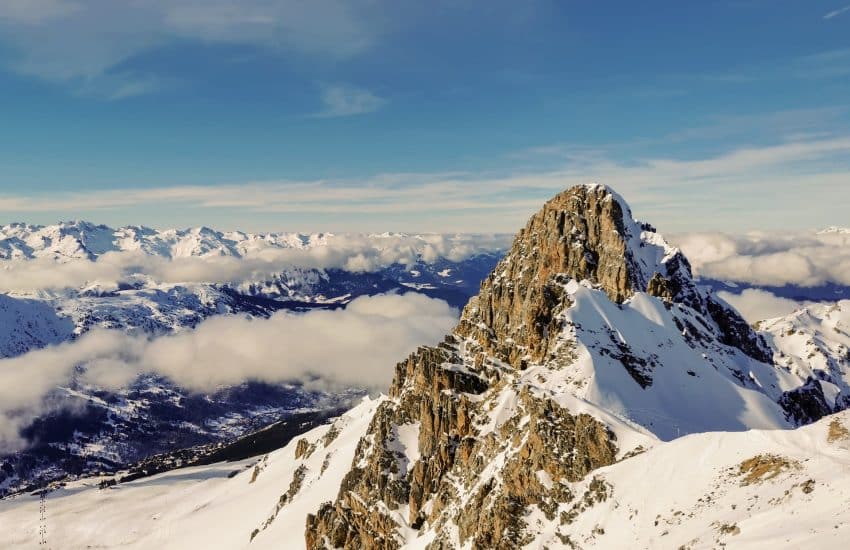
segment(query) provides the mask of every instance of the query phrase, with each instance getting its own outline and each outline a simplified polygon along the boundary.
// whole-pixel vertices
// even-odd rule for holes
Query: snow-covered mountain
[[[77,335],[94,326],[110,328],[135,328],[158,334],[193,326],[210,315],[245,312],[266,315],[276,310],[340,306],[361,295],[414,290],[461,308],[505,250],[508,241],[502,235],[412,235],[396,233],[361,235],[318,233],[265,233],[223,232],[204,227],[179,230],[158,230],[133,225],[116,229],[81,221],[45,226],[16,223],[0,227],[0,290],[12,297],[40,301],[52,307],[63,317],[73,321]]]
[[[850,228],[846,227],[836,226],[831,226],[819,231],[819,234],[831,234],[850,235]]]
[[[368,234],[301,233],[293,232],[263,233],[250,233],[239,231],[219,231],[206,227],[159,230],[142,226],[129,226],[113,228],[84,221],[70,221],[47,226],[16,223],[0,226],[0,258],[8,260],[23,260],[43,258],[65,261],[80,259],[94,260],[110,252],[140,252],[154,256],[174,258],[232,256],[243,258],[258,254],[270,249],[295,249],[304,250],[322,247],[334,248],[355,244],[376,249],[387,254],[389,259],[415,260],[418,255],[428,261],[441,257],[456,261],[473,255],[501,251],[506,243],[504,235],[479,235],[457,234],[450,235],[390,233]]]
[[[190,228],[182,230],[170,229],[162,231],[142,226],[128,226],[117,229],[84,221],[70,221],[46,226],[17,223],[0,226],[0,258],[20,260],[38,258],[47,258],[65,261],[76,259],[93,260],[107,252],[126,251],[140,251],[151,255],[168,257],[243,256],[268,247],[301,249],[326,243],[326,235],[320,233],[312,234],[285,233],[254,234],[239,232],[221,232],[205,227]]]
[[[71,337],[74,329],[74,323],[70,319],[59,316],[55,310],[48,304],[38,300],[13,298],[5,295],[0,295],[0,324],[3,328],[0,332],[0,357],[10,357],[19,355],[31,350],[41,348],[51,344],[56,344]]]
[[[773,358],[776,366],[808,381],[810,385],[817,385],[823,395],[826,406],[836,410],[850,407],[850,300],[842,300],[833,304],[817,304],[804,308],[786,316],[760,322],[756,326],[767,339],[774,351]]]
[[[313,429],[281,449],[253,460],[179,470],[101,489],[85,479],[48,494],[49,528],[70,548],[111,544],[139,548],[183,548],[209,544],[230,548],[618,548],[795,547],[842,548],[846,544],[850,456],[850,415],[837,410],[846,406],[846,304],[761,324],[759,333],[693,278],[686,258],[646,224],[635,222],[624,200],[605,186],[591,185],[570,189],[552,199],[531,220],[464,310],[459,325],[437,347],[422,347],[398,365],[387,396],[365,401],[330,424]],[[37,537],[36,497],[20,496],[0,504],[0,513],[18,527],[0,534],[6,546],[23,548]],[[109,502],[109,522],[92,510]]]
[[[307,519],[306,547],[463,547],[492,548],[584,544],[609,531],[628,529],[628,524],[572,526],[598,501],[619,500],[617,489],[597,477],[600,471],[646,449],[687,434],[787,428],[827,415],[820,388],[798,374],[773,366],[768,345],[734,312],[694,282],[686,259],[647,225],[634,222],[625,201],[604,186],[583,186],[566,191],[547,203],[519,234],[512,247],[465,310],[458,327],[439,348],[423,348],[399,365],[387,400],[379,406],[333,501],[324,504]],[[741,472],[764,459],[756,454],[740,463]],[[631,533],[637,547],[649,546],[646,534]],[[840,509],[823,500],[821,504],[834,512]],[[797,464],[786,456],[779,463]],[[652,483],[669,484],[666,477]],[[635,507],[630,515],[647,511]]]

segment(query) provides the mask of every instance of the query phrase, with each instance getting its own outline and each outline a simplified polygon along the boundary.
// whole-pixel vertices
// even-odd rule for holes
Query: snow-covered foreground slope
[[[330,424],[314,429],[302,437],[315,447],[308,457],[295,458],[299,445],[296,440],[279,450],[258,458],[182,469],[102,489],[97,487],[104,478],[88,478],[50,492],[46,498],[48,542],[52,547],[70,550],[91,548],[164,549],[184,550],[189,548],[254,549],[304,548],[305,516],[336,496],[341,479],[350,466],[358,440],[365,434],[370,419],[380,400],[366,400]],[[0,501],[0,549],[37,548],[39,537],[39,496],[21,495]],[[282,495],[291,494],[279,509]]]
[[[591,498],[551,523],[538,513],[529,523],[536,523],[540,533],[530,547],[557,546],[566,541],[553,533],[555,524],[577,548],[685,548],[690,549],[728,547],[737,549],[792,548],[845,549],[850,533],[850,415],[845,411],[811,425],[792,430],[733,432],[711,432],[692,435],[658,445],[644,453],[596,471],[575,487],[576,494],[589,494]]]
[[[700,433],[662,444],[636,431],[630,436],[620,428],[620,440],[631,438],[649,450],[597,470],[582,481],[565,486],[581,498],[578,503],[562,506],[550,520],[536,508],[525,518],[536,535],[527,547],[626,548],[743,548],[845,548],[850,529],[850,413],[843,412],[796,430]],[[330,425],[317,428],[280,450],[256,459],[183,469],[103,489],[97,487],[99,479],[81,481],[49,493],[46,499],[48,543],[69,550],[89,548],[166,549],[207,548],[238,549],[305,548],[304,531],[307,514],[316,513],[321,503],[334,499],[380,399],[364,402]],[[39,496],[28,495],[0,501],[0,547],[12,549],[37,547],[39,526]],[[433,538],[430,533],[410,533],[404,548],[421,548]],[[399,447],[412,444],[400,435]]]

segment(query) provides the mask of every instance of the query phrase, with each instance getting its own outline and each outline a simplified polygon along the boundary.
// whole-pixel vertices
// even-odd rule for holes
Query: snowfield
[[[104,478],[90,478],[70,483],[66,487],[50,492],[47,498],[48,542],[54,547],[68,550],[94,548],[159,549],[219,548],[224,549],[302,548],[306,514],[315,511],[321,503],[335,498],[342,477],[349,470],[358,440],[363,436],[373,413],[380,401],[367,399],[333,422],[309,432],[302,437],[317,446],[309,458],[295,459],[296,441],[279,450],[254,459],[181,469],[103,489],[97,487]],[[37,548],[39,539],[39,497],[35,494],[0,500],[0,548]],[[302,466],[306,472],[300,488],[278,513],[278,504]]]
[[[786,548],[844,549],[850,533],[850,412],[846,411],[794,430],[753,430],[745,432],[711,432],[689,435],[670,442],[656,441],[651,449],[596,471],[573,487],[578,495],[596,478],[608,485],[608,497],[580,513],[572,524],[572,542],[581,548],[739,548],[743,549]],[[255,459],[183,469],[99,490],[99,479],[83,480],[50,492],[46,498],[48,543],[69,550],[94,548],[165,549],[207,548],[238,549],[304,548],[305,516],[336,496],[343,475],[349,470],[355,449],[381,399],[366,400],[331,424],[317,428],[303,436],[313,451],[296,459],[300,438],[279,450]],[[28,495],[0,501],[0,548],[36,548],[39,534],[39,496]],[[547,528],[548,520],[532,511],[528,526],[540,531],[530,548],[563,547]],[[407,540],[407,548],[422,547],[428,534]],[[634,441],[649,442],[645,434],[633,433]],[[407,426],[403,441],[415,429]],[[282,495],[289,495],[280,507]]]
[[[783,548],[845,549],[850,532],[850,441],[847,437],[830,437],[836,426],[850,427],[850,414],[846,411],[794,430],[755,430],[744,432],[713,432],[690,435],[657,446],[645,453],[594,472],[585,482],[597,477],[611,485],[611,497],[582,514],[575,520],[576,543],[583,548],[714,548],[725,546],[744,549]]]
[[[543,385],[556,394],[570,392],[603,409],[633,421],[666,441],[686,434],[706,431],[787,428],[789,424],[775,400],[786,390],[799,386],[805,379],[773,368],[713,339],[693,333],[699,328],[707,326],[708,321],[688,307],[666,307],[662,301],[641,292],[621,305],[611,302],[603,292],[571,281],[565,289],[575,304],[564,313],[567,329],[560,337],[566,346],[574,345],[575,362],[566,369],[558,370],[545,365],[531,369],[523,378],[530,380],[542,374],[548,381]],[[649,385],[641,390],[619,360],[625,354],[639,358],[649,358],[644,374]]]

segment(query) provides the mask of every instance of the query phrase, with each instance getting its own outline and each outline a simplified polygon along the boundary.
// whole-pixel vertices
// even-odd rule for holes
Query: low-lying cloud
[[[745,289],[740,294],[724,291],[718,292],[719,297],[734,307],[750,323],[766,319],[783,316],[814,303],[807,301],[798,301],[777,296],[770,292],[758,289]]]
[[[317,379],[324,382],[352,387],[385,388],[391,379],[394,365],[420,345],[437,343],[456,323],[458,313],[445,302],[414,293],[363,297],[353,300],[345,309],[298,314],[279,312],[267,319],[226,316],[209,318],[192,331],[156,338],[113,330],[95,329],[73,341],[30,352],[18,357],[0,360],[0,450],[11,450],[24,445],[18,431],[46,410],[46,398],[51,391],[74,380],[107,389],[123,388],[142,373],[153,373],[165,376],[181,387],[192,391],[205,392],[250,380],[272,383]]]
[[[809,287],[830,283],[850,285],[850,231],[831,230],[826,232],[753,233],[734,235],[718,233],[695,233],[679,235],[672,239],[682,250],[691,262],[696,275],[717,280],[749,283],[754,285],[773,286],[795,285]]]

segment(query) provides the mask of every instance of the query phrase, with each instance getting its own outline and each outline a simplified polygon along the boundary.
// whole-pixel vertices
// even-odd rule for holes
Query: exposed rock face
[[[790,417],[799,424],[814,422],[827,415],[836,412],[827,402],[820,382],[810,377],[804,385],[784,393],[779,401]]]
[[[556,315],[570,304],[563,299],[562,285],[567,279],[588,280],[604,291],[612,301],[620,303],[639,291],[691,306],[715,321],[718,333],[726,344],[738,347],[757,360],[770,361],[770,354],[765,345],[738,314],[711,297],[701,294],[694,285],[688,260],[676,249],[668,246],[650,225],[633,222],[628,205],[607,187],[591,185],[575,187],[561,193],[546,203],[518,234],[508,254],[482,284],[480,292],[467,306],[457,332],[462,335],[475,337],[489,352],[519,369],[528,363],[551,359],[551,338],[560,332]]]
[[[360,441],[350,472],[344,478],[337,501],[323,505],[315,516],[308,516],[306,539],[308,548],[399,548],[401,541],[396,534],[400,523],[416,528],[428,525],[439,529],[450,521],[458,526],[461,541],[472,541],[474,548],[517,548],[526,542],[524,513],[532,504],[545,512],[554,522],[558,505],[575,499],[565,482],[576,482],[592,471],[615,461],[618,450],[615,434],[604,424],[588,414],[574,414],[545,395],[536,395],[526,388],[517,393],[499,380],[499,371],[506,367],[493,364],[482,348],[467,351],[456,338],[450,337],[438,348],[422,348],[396,368],[396,377],[389,393],[393,399],[382,404],[373,418],[368,436]],[[513,398],[509,418],[493,432],[489,421],[492,412],[506,398]],[[449,535],[436,537],[430,548],[454,548]],[[417,438],[401,442],[400,431],[412,426]],[[468,502],[461,509],[457,505],[462,493],[469,493]],[[470,371],[477,364],[483,376]],[[491,469],[493,463],[502,464],[497,472]]]
[[[564,313],[574,305],[567,283],[586,280],[613,302],[620,305],[640,291],[662,299],[668,308],[690,311],[669,322],[698,347],[705,341],[732,346],[755,359],[769,358],[763,343],[736,313],[695,286],[687,259],[660,238],[650,226],[636,223],[624,202],[605,186],[592,185],[575,187],[551,199],[519,233],[510,250],[465,309],[458,327],[437,348],[423,347],[397,366],[388,399],[376,410],[367,435],[359,441],[350,472],[344,478],[335,502],[325,504],[306,521],[307,548],[399,548],[411,533],[427,533],[428,548],[442,549],[470,543],[475,548],[519,548],[530,542],[528,524],[533,510],[554,526],[554,535],[567,545],[572,518],[612,493],[604,480],[595,478],[578,493],[574,485],[596,470],[643,449],[641,445],[624,448],[616,435],[620,420],[582,412],[580,401],[568,396],[564,383],[582,383],[563,376],[564,384],[552,386],[545,377],[554,372],[568,371],[577,361],[574,338],[579,328]],[[659,367],[655,354],[637,356],[612,326],[592,332],[602,337],[599,353],[618,360],[625,368],[637,393],[652,387],[652,369]],[[737,384],[753,386],[737,369],[733,371]]]

